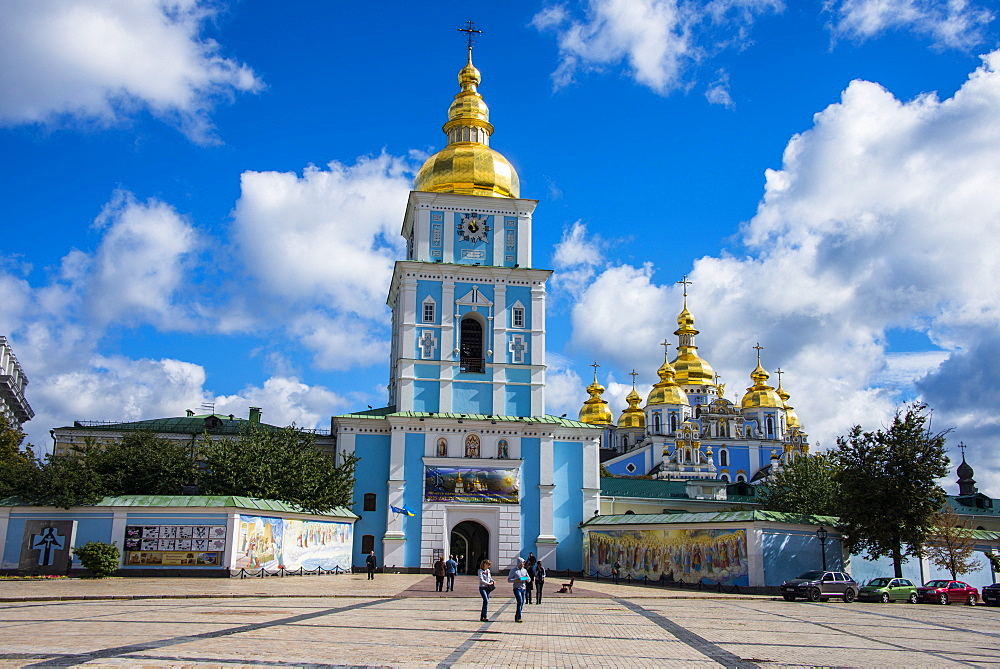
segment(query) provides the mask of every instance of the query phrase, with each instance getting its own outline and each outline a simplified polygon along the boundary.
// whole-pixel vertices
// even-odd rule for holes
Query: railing
[[[481,358],[477,358],[463,357],[460,362],[460,371],[470,373],[485,373],[485,359]]]
[[[243,579],[248,578],[282,577],[287,576],[300,576],[341,574],[350,573],[350,570],[345,570],[338,566],[331,569],[320,567],[310,570],[303,567],[291,570],[280,567],[274,571],[269,571],[262,567],[255,570],[251,569],[242,568],[237,572],[231,572],[230,577]]]

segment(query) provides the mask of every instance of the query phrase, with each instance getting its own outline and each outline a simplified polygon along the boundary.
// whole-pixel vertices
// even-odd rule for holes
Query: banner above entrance
[[[514,469],[440,467],[425,467],[425,502],[436,502],[486,503],[519,504],[518,471]]]

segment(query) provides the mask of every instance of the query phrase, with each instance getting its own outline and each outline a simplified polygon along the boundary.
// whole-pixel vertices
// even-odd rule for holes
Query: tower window
[[[432,323],[436,322],[436,304],[432,298],[428,297],[423,302],[422,322],[427,323]]]
[[[654,434],[661,434],[661,416],[660,412],[653,412],[653,428]]]
[[[728,450],[720,450],[720,466],[729,466]]]
[[[460,368],[461,372],[480,373],[485,373],[485,362],[483,354],[483,328],[480,322],[474,318],[467,316],[460,321]]]
[[[371,553],[374,549],[375,541],[374,535],[363,535],[361,543],[361,552],[367,554]]]
[[[519,306],[512,307],[512,317],[511,319],[513,328],[525,328],[525,311],[523,307]]]
[[[377,497],[375,493],[365,493],[363,499],[363,511],[377,511],[376,503]]]
[[[677,416],[675,413],[671,413],[670,418],[670,433],[676,432],[677,428]]]
[[[774,431],[774,421],[772,416],[768,415],[765,422],[767,435],[770,437],[773,437]]]

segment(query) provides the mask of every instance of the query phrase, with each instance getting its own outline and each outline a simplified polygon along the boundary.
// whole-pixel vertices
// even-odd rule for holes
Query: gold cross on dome
[[[781,379],[783,372],[780,368],[780,367],[775,370],[775,372],[778,377],[779,382],[779,386],[781,386]]]
[[[675,282],[679,284],[683,284],[683,293],[684,297],[687,297],[687,286],[693,284],[693,282],[687,279],[687,275],[683,275],[682,280]]]
[[[589,365],[594,368],[594,381],[597,382],[597,370],[600,366],[595,360],[594,364]]]
[[[753,348],[757,350],[757,358],[758,366],[760,363],[760,351],[764,349],[763,348],[757,341],[756,345]]]
[[[474,34],[482,34],[483,31],[476,29],[473,21],[470,19],[466,22],[465,27],[461,27],[456,30],[467,33],[468,47],[469,51],[473,48]]]
[[[638,374],[634,369],[630,372],[630,376],[634,377],[632,379],[633,389],[635,389],[635,379],[638,375]]]

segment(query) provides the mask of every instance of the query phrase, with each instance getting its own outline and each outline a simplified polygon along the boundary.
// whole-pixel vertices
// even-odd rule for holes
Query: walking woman
[[[535,566],[534,580],[536,596],[536,600],[535,604],[541,604],[543,587],[546,576],[546,571],[541,561],[538,561]],[[528,596],[530,597],[530,592]]]
[[[529,580],[529,576],[525,566],[525,559],[518,557],[516,566],[511,569],[507,580],[513,584],[513,592],[516,602],[516,610],[514,623],[522,623],[522,611],[525,601],[527,584]]]
[[[481,561],[478,571],[479,581],[479,591],[483,601],[481,613],[481,622],[488,622],[488,612],[489,596],[495,587],[494,581],[490,573],[489,567],[491,566],[490,560],[486,559]]]

